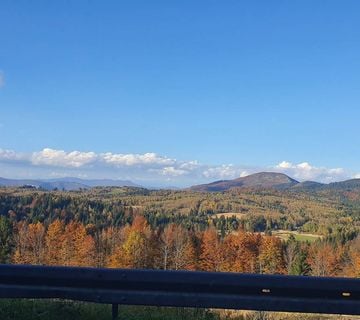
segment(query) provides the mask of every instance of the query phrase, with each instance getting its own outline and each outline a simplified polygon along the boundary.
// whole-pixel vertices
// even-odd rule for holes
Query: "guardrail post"
[[[117,320],[118,318],[118,304],[112,304],[112,320]]]

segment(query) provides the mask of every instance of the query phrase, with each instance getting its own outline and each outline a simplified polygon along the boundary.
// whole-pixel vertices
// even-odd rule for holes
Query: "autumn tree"
[[[153,245],[151,242],[152,234],[151,230],[146,220],[143,216],[136,216],[131,226],[124,228],[124,232],[125,238],[124,242],[116,247],[109,260],[109,267],[118,268],[134,268],[141,269],[151,267],[154,250]]]
[[[116,228],[111,226],[101,230],[97,230],[94,234],[95,249],[96,253],[95,260],[96,266],[100,267],[104,267],[109,264],[109,257],[111,257],[115,250],[117,246],[121,245],[123,238],[123,233],[121,228]]]
[[[222,271],[239,272],[253,273],[257,272],[258,268],[258,262],[259,248],[261,241],[261,237],[259,234],[255,234],[242,231],[240,231],[235,234],[231,234],[225,237],[223,245],[223,253],[224,257],[223,262]]]
[[[11,224],[9,219],[4,216],[0,216],[0,263],[7,263],[9,262],[13,244],[13,235],[12,237],[13,231],[12,224]]]
[[[27,225],[24,221],[17,224],[17,233],[15,239],[15,247],[14,262],[20,264],[32,264],[37,265],[44,264],[45,246],[45,229],[42,223],[38,222],[34,224]]]
[[[173,224],[169,224],[160,235],[159,239],[160,245],[159,245],[162,258],[162,267],[165,271],[166,270],[168,269],[171,262],[173,246],[173,242],[174,230],[175,225]]]
[[[85,226],[80,223],[72,221],[65,227],[63,244],[61,254],[63,258],[63,264],[71,266],[93,266],[95,263],[95,246],[93,238],[87,234]]]
[[[183,259],[184,259],[183,265],[183,269],[188,270],[196,270],[198,267],[199,254],[200,248],[199,249],[200,243],[200,241],[194,232],[188,232],[187,235],[187,241],[186,246],[184,250],[184,255]]]
[[[160,236],[160,246],[163,259],[163,269],[172,269],[176,270],[183,269],[194,269],[195,250],[194,245],[188,231],[183,228],[182,226],[174,224],[169,224],[165,229]]]
[[[345,274],[346,276],[355,277],[360,277],[360,236],[357,237],[357,238],[350,242],[348,250],[348,264],[345,269]]]
[[[326,242],[322,242],[311,245],[309,249],[307,261],[311,269],[311,274],[315,276],[335,276],[339,273],[341,268],[342,248],[340,247],[335,248],[334,246]]]
[[[239,249],[238,254],[238,258],[235,266],[241,266],[242,272],[253,273],[258,272],[258,259],[261,242],[262,238],[259,234],[249,233],[239,233],[238,240],[238,245]]]
[[[200,269],[208,271],[220,271],[222,266],[223,258],[222,250],[218,235],[216,229],[211,227],[204,231],[202,239],[201,251],[200,260]]]
[[[64,262],[63,251],[63,247],[65,238],[64,231],[65,227],[63,222],[57,219],[51,223],[48,227],[45,237],[45,263],[49,265],[62,265]]]
[[[264,236],[261,243],[259,256],[260,272],[261,273],[275,274],[284,273],[284,265],[282,248],[282,244],[280,239],[276,237],[270,236]]]
[[[128,233],[127,238],[124,243],[116,248],[114,252],[110,258],[109,267],[118,268],[145,268],[144,254],[145,246],[146,248],[145,242],[146,240],[143,233],[133,230]]]

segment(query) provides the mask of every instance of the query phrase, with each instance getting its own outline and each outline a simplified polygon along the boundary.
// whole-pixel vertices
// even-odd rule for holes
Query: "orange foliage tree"
[[[311,269],[311,274],[314,276],[336,276],[340,272],[341,268],[341,263],[343,252],[341,247],[336,248],[330,244],[326,243],[319,243],[313,245],[309,248],[307,261]]]
[[[223,249],[223,253],[225,257],[222,270],[224,271],[254,273],[258,271],[258,262],[259,248],[261,241],[261,236],[257,234],[248,233],[241,231],[236,234],[231,234],[226,237],[224,241]]]
[[[95,266],[95,244],[93,238],[87,234],[85,226],[80,223],[72,221],[65,227],[63,241],[63,245],[61,249],[61,255],[63,259],[63,265],[74,266]]]
[[[32,224],[27,225],[25,222],[19,222],[16,228],[17,232],[15,239],[15,253],[13,259],[15,263],[22,264],[30,264],[39,265],[44,264],[45,244],[45,229],[42,223],[39,222]]]
[[[357,238],[350,243],[349,250],[348,249],[349,260],[345,273],[346,276],[356,277],[360,277],[360,236],[357,237]]]
[[[221,244],[219,240],[218,234],[215,228],[209,228],[204,231],[202,238],[201,250],[200,261],[200,269],[208,271],[220,271],[222,266],[223,260],[223,255],[222,248]]]
[[[62,249],[64,240],[64,229],[65,227],[63,222],[57,219],[49,225],[45,237],[45,253],[46,251],[45,260],[46,265],[62,265],[63,263]]]

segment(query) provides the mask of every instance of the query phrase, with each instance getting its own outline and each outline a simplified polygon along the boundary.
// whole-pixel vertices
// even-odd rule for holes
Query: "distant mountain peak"
[[[231,180],[225,180],[217,181],[207,184],[199,185],[191,187],[191,190],[198,191],[223,191],[238,187],[247,188],[268,188],[283,189],[291,187],[300,183],[296,180],[291,178],[285,174],[281,173],[273,172],[261,172],[253,174],[247,176],[238,178]]]
[[[259,172],[253,174],[235,179],[236,180],[246,181],[246,180],[250,181],[250,180],[255,182],[258,181],[259,183],[263,183],[267,181],[271,183],[275,182],[284,183],[292,182],[299,183],[298,181],[290,177],[283,173],[275,172]]]

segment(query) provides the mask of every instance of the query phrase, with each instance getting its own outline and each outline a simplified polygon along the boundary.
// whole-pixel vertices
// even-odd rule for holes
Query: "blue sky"
[[[230,178],[261,170],[283,171],[300,179],[330,181],[354,177],[360,173],[360,124],[360,2],[355,0],[345,2],[328,0],[260,1],[89,1],[20,1],[3,0],[0,5],[0,176],[15,177],[44,177],[68,175],[99,177],[127,178],[153,185],[183,185],[223,178]],[[105,161],[104,154],[118,155],[117,161]],[[90,153],[95,155],[92,161],[78,162]],[[120,155],[137,161],[124,164]],[[191,169],[183,169],[191,163]]]

